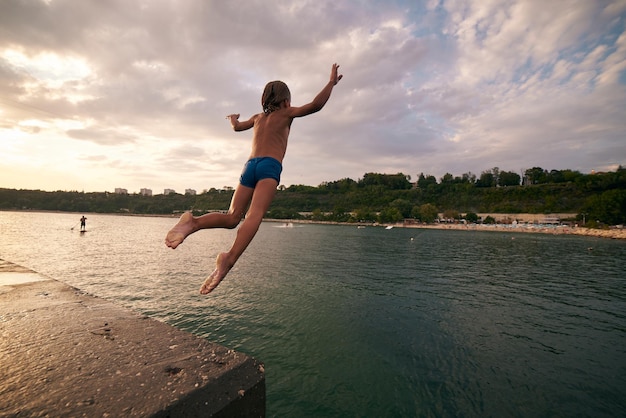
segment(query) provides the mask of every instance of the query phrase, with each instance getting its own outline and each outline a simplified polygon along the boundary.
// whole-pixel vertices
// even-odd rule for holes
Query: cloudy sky
[[[265,82],[280,79],[290,85],[293,106],[308,103],[327,82],[332,63],[337,62],[344,76],[323,111],[293,122],[281,184],[313,185],[348,177],[358,181],[366,172],[434,175],[480,173],[495,167],[516,173],[531,167],[578,170],[584,173],[612,170],[626,163],[626,0],[425,0],[295,1],[147,0],[1,0],[0,5],[0,187],[49,190],[110,191],[119,186],[133,193],[144,187],[161,194],[164,188],[202,190],[236,185],[241,168],[249,155],[251,131],[234,133],[224,116],[240,112],[242,120],[261,111],[260,98]]]

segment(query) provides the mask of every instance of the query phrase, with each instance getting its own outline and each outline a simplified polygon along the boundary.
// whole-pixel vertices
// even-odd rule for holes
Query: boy
[[[229,251],[220,253],[217,257],[215,269],[200,288],[200,294],[207,294],[214,290],[234,265],[254,237],[272,201],[279,183],[282,170],[282,162],[285,155],[290,127],[294,118],[306,116],[322,109],[330,97],[333,87],[344,77],[338,74],[339,65],[333,63],[329,82],[309,104],[292,108],[290,92],[286,84],[280,81],[274,81],[266,84],[262,97],[263,113],[256,114],[246,121],[238,121],[240,114],[232,114],[226,117],[230,122],[234,131],[242,131],[253,128],[252,148],[249,160],[245,165],[227,213],[210,213],[194,218],[189,211],[182,215],[179,221],[168,233],[165,239],[166,245],[174,250],[189,235],[201,229],[218,228],[235,228],[240,222],[248,205],[249,207],[244,220],[237,232],[235,241]]]

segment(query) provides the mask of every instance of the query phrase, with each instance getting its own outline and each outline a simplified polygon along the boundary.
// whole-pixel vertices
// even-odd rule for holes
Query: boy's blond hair
[[[262,106],[264,113],[268,114],[280,108],[280,103],[286,100],[290,100],[291,98],[290,91],[287,85],[283,82],[278,80],[267,83],[264,90],[262,97]]]

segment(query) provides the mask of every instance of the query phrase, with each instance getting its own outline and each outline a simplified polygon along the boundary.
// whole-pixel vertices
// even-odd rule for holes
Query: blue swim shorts
[[[240,179],[240,184],[247,187],[254,188],[259,181],[268,178],[274,179],[280,184],[280,177],[282,170],[282,164],[277,160],[271,157],[259,157],[248,160],[244,166]]]

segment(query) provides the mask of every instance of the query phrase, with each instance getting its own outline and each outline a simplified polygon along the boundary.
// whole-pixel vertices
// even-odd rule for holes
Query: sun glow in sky
[[[293,122],[281,184],[316,185],[348,177],[357,180],[367,172],[411,175],[478,174],[493,167],[516,172],[531,168],[608,171],[626,164],[626,0],[496,0],[360,1],[295,0],[231,2],[212,0],[130,2],[126,1],[4,0],[0,4],[0,187],[51,190],[113,191],[117,186],[135,192],[144,187],[161,194],[166,187],[181,192],[235,186],[250,149],[251,131],[234,133],[224,116],[239,112],[243,119],[261,111],[260,98],[265,83],[280,78],[290,86],[294,106],[309,102],[326,83],[333,61],[338,63],[344,76],[322,112]]]

